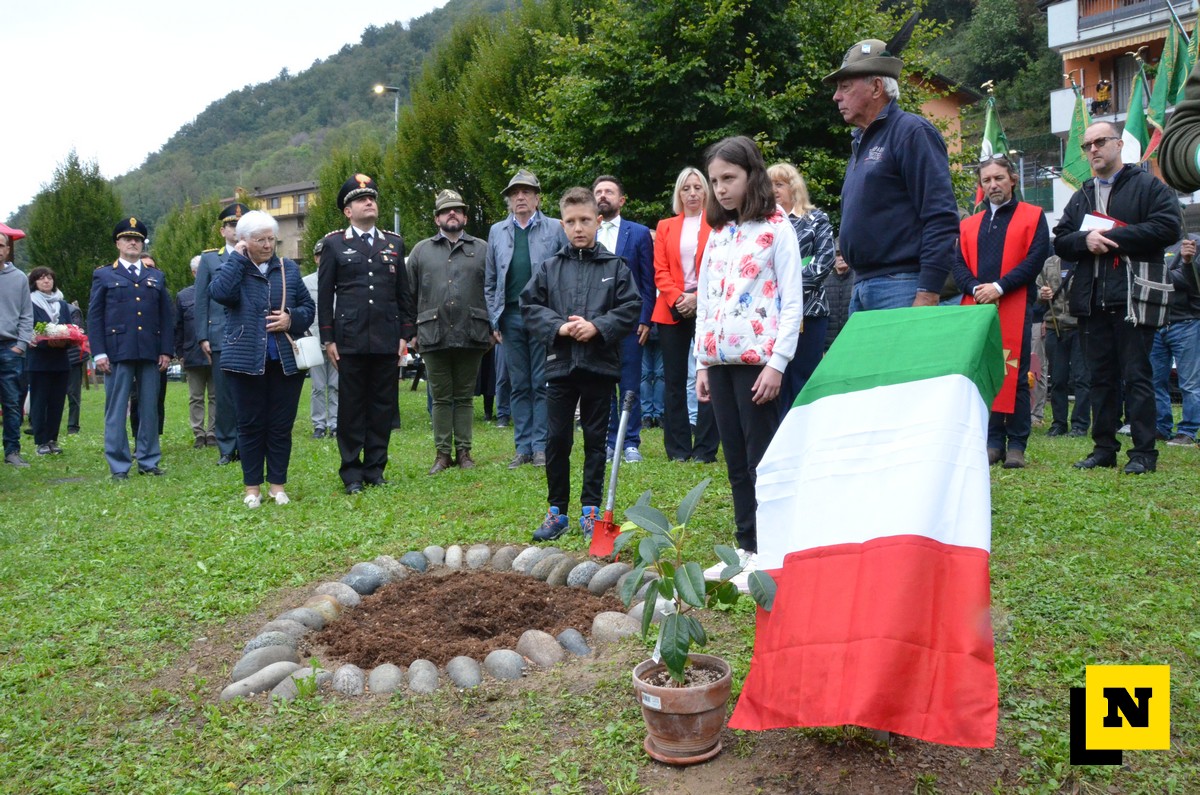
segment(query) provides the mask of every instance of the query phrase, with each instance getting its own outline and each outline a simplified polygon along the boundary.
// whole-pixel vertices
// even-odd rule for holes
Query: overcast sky
[[[121,3],[99,3],[94,0],[37,0],[31,3],[15,3],[3,14],[4,118],[0,140],[0,219],[4,219],[34,197],[73,147],[83,160],[95,160],[106,177],[114,177],[136,168],[178,130],[216,100],[234,90],[274,78],[285,67],[294,75],[359,39],[365,27],[411,20],[445,4],[446,0],[367,0],[346,7],[323,0],[291,0],[285,4],[257,2],[235,4],[131,0]],[[364,74],[364,91],[377,76]]]

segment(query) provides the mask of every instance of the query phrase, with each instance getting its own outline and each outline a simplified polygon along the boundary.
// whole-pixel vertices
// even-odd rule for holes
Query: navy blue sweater
[[[1004,276],[1000,275],[1008,226],[1012,219],[1018,202],[1013,199],[992,212],[989,206],[979,230],[977,260],[978,276],[971,274],[959,247],[955,247],[956,259],[953,273],[958,287],[964,295],[972,295],[975,287],[981,284],[998,283],[1004,295],[1008,295],[1015,289],[1026,288],[1029,304],[1035,304],[1037,299],[1035,281],[1050,253],[1049,232],[1044,216],[1040,217],[1031,247],[1022,261]]]
[[[935,127],[923,117],[902,111],[893,99],[865,130],[856,129],[841,195],[842,217],[839,239],[844,257],[854,270],[858,280],[899,273],[920,273],[918,290],[940,292],[952,267],[959,220],[950,177],[946,145]]]

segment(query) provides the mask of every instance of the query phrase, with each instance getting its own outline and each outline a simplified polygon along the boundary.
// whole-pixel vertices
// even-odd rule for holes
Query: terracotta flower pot
[[[652,758],[669,764],[686,765],[707,761],[721,752],[720,733],[726,721],[727,704],[731,691],[731,668],[722,658],[706,654],[693,654],[688,657],[693,666],[721,672],[718,681],[703,685],[688,687],[661,687],[648,684],[643,678],[666,668],[663,664],[648,659],[633,669],[633,685],[649,733],[643,747]]]

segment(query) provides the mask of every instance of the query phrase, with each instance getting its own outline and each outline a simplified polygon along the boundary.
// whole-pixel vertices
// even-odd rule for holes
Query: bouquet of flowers
[[[83,329],[74,324],[63,324],[40,322],[34,325],[35,336],[34,345],[46,344],[51,347],[65,347],[69,345],[87,346],[87,336]]]

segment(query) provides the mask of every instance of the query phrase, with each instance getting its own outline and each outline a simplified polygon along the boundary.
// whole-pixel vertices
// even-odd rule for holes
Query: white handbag
[[[292,348],[297,369],[302,370],[307,370],[322,364],[324,360],[324,355],[320,341],[316,337],[305,336],[294,339],[289,333],[284,332]],[[286,304],[286,268],[281,269],[283,301],[281,305],[281,312]]]

